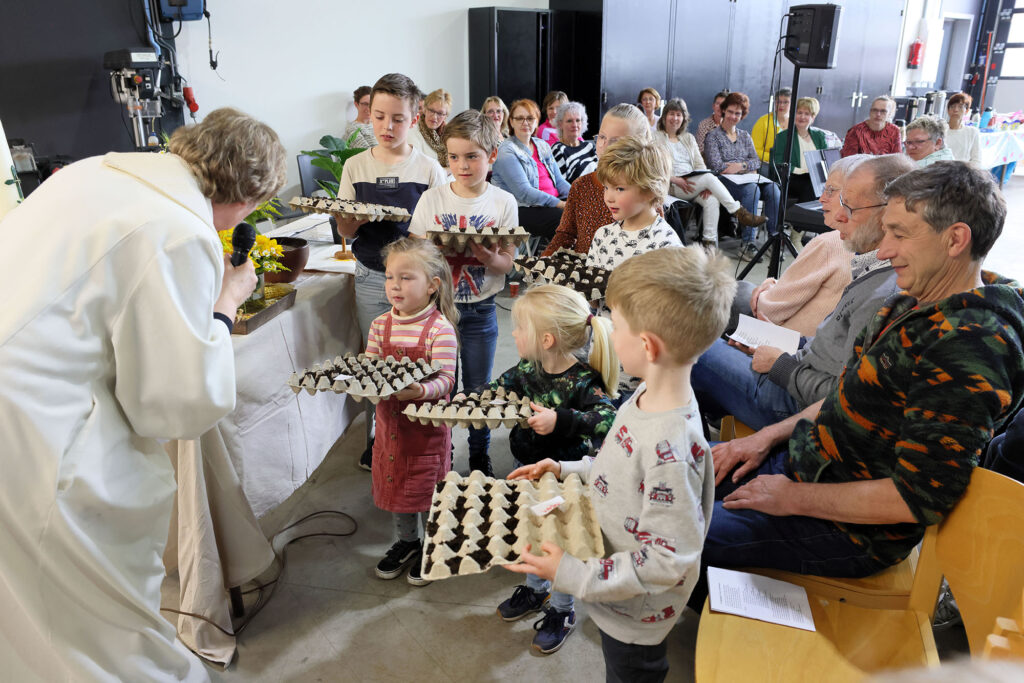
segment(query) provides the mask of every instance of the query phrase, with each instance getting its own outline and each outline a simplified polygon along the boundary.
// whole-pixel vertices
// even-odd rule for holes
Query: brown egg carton
[[[574,473],[561,483],[549,472],[535,482],[522,480],[510,481],[485,477],[479,470],[464,478],[453,471],[437,484],[428,518],[422,564],[423,577],[431,580],[480,573],[498,565],[516,563],[529,543],[532,554],[543,554],[539,548],[544,541],[553,542],[580,560],[604,557],[603,537],[594,509],[581,479]],[[537,515],[533,508],[560,495],[565,501],[545,515]]]
[[[449,402],[443,399],[433,403],[409,404],[402,412],[412,421],[417,421],[423,425],[430,424],[434,426],[445,425],[481,429],[487,428],[492,430],[502,426],[509,428],[519,425],[525,426],[528,419],[534,414],[528,397],[521,397],[515,392],[507,392],[502,386],[493,391],[489,390],[458,397]]]
[[[310,369],[292,373],[287,383],[296,394],[303,389],[312,395],[318,392],[332,391],[336,393],[347,393],[358,401],[365,398],[374,404],[393,395],[412,384],[437,373],[442,367],[441,361],[428,362],[424,359],[414,360],[404,356],[400,360],[390,355],[385,358],[371,358],[364,353],[350,354],[312,365]]]
[[[289,201],[290,206],[305,213],[314,213],[327,214],[337,218],[375,222],[384,220],[402,222],[410,220],[412,216],[406,209],[399,207],[367,203],[350,200],[298,196]]]
[[[524,274],[524,278],[529,285],[538,284],[558,284],[566,286],[584,295],[588,301],[597,301],[604,298],[610,272],[604,269],[585,265],[586,255],[566,249],[560,249],[546,257],[525,257],[517,259],[514,263],[515,268]]]
[[[482,227],[454,227],[432,226],[426,229],[426,237],[432,241],[440,248],[454,251],[459,254],[464,253],[470,243],[478,243],[490,249],[496,246],[505,247],[512,246],[516,247],[528,241],[530,235],[522,226],[508,227],[486,226]]]

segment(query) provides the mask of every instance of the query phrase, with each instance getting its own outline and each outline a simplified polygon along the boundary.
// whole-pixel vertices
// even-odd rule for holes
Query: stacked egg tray
[[[399,207],[366,203],[349,200],[299,196],[293,198],[289,203],[291,207],[298,209],[305,213],[313,213],[328,214],[337,218],[349,219],[375,222],[385,220],[401,222],[409,220],[412,216],[406,209]]]
[[[560,483],[551,472],[543,475],[537,483],[524,480],[509,481],[489,478],[476,471],[464,479],[453,470],[436,486],[427,523],[422,569],[423,577],[434,580],[483,572],[496,565],[517,563],[527,544],[532,554],[543,554],[539,547],[545,540],[556,544],[580,560],[604,557],[603,537],[592,504],[579,477],[573,473]],[[545,515],[536,515],[532,507],[561,495],[565,501]]]
[[[584,295],[588,301],[597,301],[604,298],[610,272],[601,268],[585,266],[586,255],[566,249],[560,249],[547,257],[526,257],[518,259],[514,262],[515,267],[524,274],[524,278],[528,284],[558,284],[566,286]]]
[[[445,227],[436,226],[426,229],[426,237],[443,249],[451,250],[458,254],[463,254],[470,242],[481,244],[488,248],[513,246],[517,247],[527,242],[530,235],[525,229],[519,226],[511,227],[496,227],[492,226],[476,227]]]
[[[442,399],[434,403],[409,404],[402,413],[413,421],[417,421],[423,425],[430,424],[434,426],[445,425],[479,429],[495,429],[501,426],[510,428],[518,424],[524,426],[529,418],[533,416],[530,399],[526,397],[520,397],[514,392],[507,392],[502,386],[493,391],[489,389],[479,394],[474,393],[448,401]]]
[[[332,361],[328,360],[321,364],[315,364],[309,369],[293,373],[287,383],[296,394],[304,388],[311,395],[318,392],[333,391],[337,393],[347,393],[358,401],[365,398],[374,404],[393,395],[410,385],[434,374],[441,368],[441,362],[436,360],[429,364],[425,359],[414,360],[403,356],[400,361],[389,355],[385,358],[372,358],[363,353],[338,356]]]

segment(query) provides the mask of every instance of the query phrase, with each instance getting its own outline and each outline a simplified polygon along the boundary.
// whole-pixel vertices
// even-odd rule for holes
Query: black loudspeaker
[[[784,54],[793,64],[804,68],[825,69],[835,68],[839,26],[842,8],[832,4],[810,4],[792,6],[789,10],[789,19],[785,43]]]

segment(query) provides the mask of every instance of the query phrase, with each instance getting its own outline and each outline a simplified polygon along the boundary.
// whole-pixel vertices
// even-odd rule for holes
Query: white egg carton
[[[560,482],[549,472],[535,482],[522,480],[510,481],[485,477],[479,470],[464,478],[452,471],[436,486],[426,527],[426,538],[422,562],[423,577],[434,580],[483,572],[496,565],[516,563],[529,543],[532,554],[543,554],[539,547],[546,541],[552,542],[581,560],[604,557],[603,537],[586,487],[576,474],[569,475],[564,482]],[[560,496],[565,501],[546,514],[537,514],[534,507]]]
[[[469,243],[477,243],[489,248],[496,246],[518,246],[527,242],[530,235],[522,226],[508,227],[496,227],[492,226],[459,228],[453,227],[431,226],[426,231],[426,237],[443,249],[450,249],[460,254],[465,251]]]
[[[410,404],[403,410],[403,414],[413,421],[423,425],[430,424],[434,426],[444,425],[481,429],[487,428],[492,430],[502,426],[509,428],[519,425],[525,426],[528,419],[534,415],[529,397],[520,397],[514,392],[507,392],[502,386],[493,391],[486,390],[479,394],[471,393],[466,396],[457,397],[450,402],[443,399],[433,403]]]
[[[401,222],[410,220],[411,215],[406,209],[399,207],[367,203],[350,200],[297,196],[292,199],[289,203],[291,207],[298,209],[305,213],[313,213],[328,214],[336,217],[373,222],[385,220]]]
[[[312,365],[310,369],[292,373],[287,383],[296,394],[303,389],[312,395],[318,392],[332,391],[336,393],[347,393],[358,401],[365,398],[374,404],[393,395],[411,384],[422,380],[438,372],[443,367],[439,360],[428,363],[425,359],[413,360],[404,356],[400,360],[390,355],[385,358],[371,358],[364,353],[350,354]]]
[[[604,269],[585,265],[586,255],[566,249],[560,249],[547,257],[523,257],[513,262],[516,269],[522,272],[527,284],[560,284],[581,293],[590,301],[597,301],[604,298],[610,272]]]

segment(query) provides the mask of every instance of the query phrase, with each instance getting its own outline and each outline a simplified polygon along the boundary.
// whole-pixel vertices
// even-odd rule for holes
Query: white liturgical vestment
[[[210,205],[183,161],[172,154],[113,154],[83,160],[57,172],[0,222],[5,292],[0,310],[0,679],[16,681],[130,681],[207,680],[203,664],[176,640],[174,627],[159,614],[162,561],[175,487],[172,465],[157,439],[198,437],[233,409],[235,394],[233,351],[227,327],[211,315],[222,285],[223,261]]]

